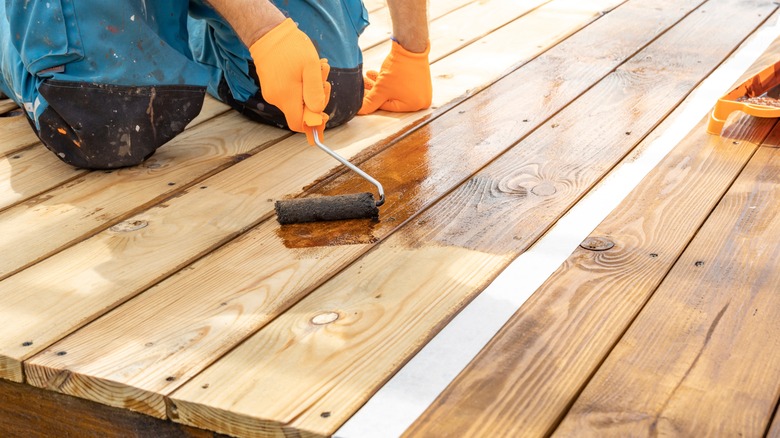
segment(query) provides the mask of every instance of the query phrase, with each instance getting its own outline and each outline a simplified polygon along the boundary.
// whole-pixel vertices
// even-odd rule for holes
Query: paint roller
[[[287,224],[354,219],[378,219],[379,207],[383,204],[385,199],[383,187],[378,181],[325,145],[320,141],[318,132],[316,128],[312,132],[315,145],[347,167],[375,186],[378,191],[379,199],[375,201],[374,196],[370,193],[349,194],[325,197],[309,198],[300,198],[276,201],[275,206],[278,222],[283,225]]]

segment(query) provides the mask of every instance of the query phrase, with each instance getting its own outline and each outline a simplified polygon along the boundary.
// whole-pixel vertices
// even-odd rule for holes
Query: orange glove
[[[398,43],[393,40],[391,51],[383,63],[379,72],[373,71],[368,71],[364,80],[364,87],[366,91],[362,106],[358,113],[362,115],[369,114],[379,109],[395,112],[411,112],[427,108],[432,104],[432,87],[429,61],[428,56],[430,49],[430,43],[424,52],[420,53],[409,52]]]
[[[328,116],[324,111],[329,99],[331,87],[326,80],[330,69],[326,59],[320,59],[315,47],[306,34],[299,30],[291,19],[287,18],[249,47],[250,52],[255,63],[263,97],[269,103],[279,108],[283,113],[290,129],[297,132],[306,132],[309,143],[313,144],[311,128],[318,129],[321,139]]]

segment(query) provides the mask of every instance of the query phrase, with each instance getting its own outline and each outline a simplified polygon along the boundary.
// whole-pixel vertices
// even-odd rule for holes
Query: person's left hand
[[[430,49],[429,43],[425,51],[420,53],[411,52],[405,49],[397,42],[393,41],[391,51],[383,63],[380,71],[368,71],[364,80],[365,94],[362,107],[357,114],[363,115],[372,113],[379,109],[395,112],[412,112],[427,108],[432,104],[432,84],[428,56]]]

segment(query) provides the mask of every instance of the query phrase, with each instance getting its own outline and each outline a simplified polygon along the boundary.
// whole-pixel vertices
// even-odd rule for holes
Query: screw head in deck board
[[[605,251],[613,248],[615,244],[610,239],[603,237],[588,237],[579,245],[584,249],[594,251]]]

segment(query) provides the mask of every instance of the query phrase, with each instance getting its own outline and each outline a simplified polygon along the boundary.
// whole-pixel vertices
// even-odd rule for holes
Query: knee
[[[138,165],[153,154],[157,149],[185,129],[186,125],[201,111],[205,90],[201,87],[162,86],[158,87],[126,87],[81,83],[69,83],[47,81],[42,84],[39,91],[49,105],[38,118],[38,134],[43,143],[63,161],[76,167],[88,169],[111,169]]]
[[[362,104],[364,91],[362,72],[362,66],[358,66],[354,68],[331,68],[328,80],[331,84],[331,92],[330,99],[325,111],[329,116],[328,127],[334,127],[344,123],[350,120],[356,115]]]

